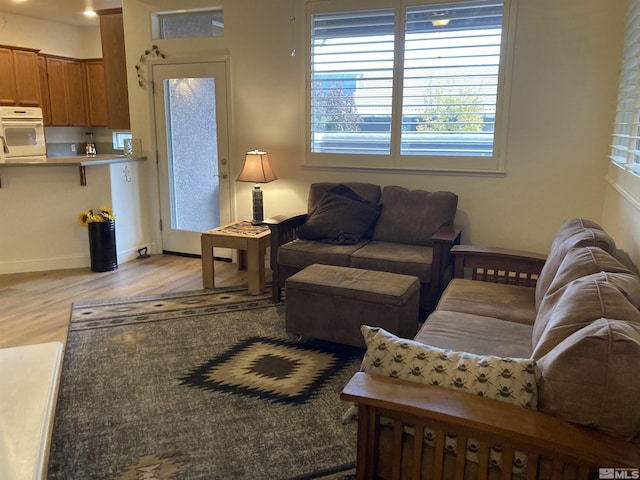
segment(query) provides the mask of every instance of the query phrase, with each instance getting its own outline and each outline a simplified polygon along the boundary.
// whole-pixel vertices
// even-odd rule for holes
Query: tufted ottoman
[[[360,330],[361,325],[379,326],[401,337],[414,338],[418,328],[420,281],[416,277],[385,272],[327,265],[313,264],[288,278],[285,285],[286,331],[293,334],[365,348],[365,344]]]

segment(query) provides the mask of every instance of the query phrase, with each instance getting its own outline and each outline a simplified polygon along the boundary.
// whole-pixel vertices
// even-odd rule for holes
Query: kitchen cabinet
[[[37,50],[0,47],[0,104],[5,105],[30,106],[40,106],[41,102],[40,81],[38,73],[38,59]]]
[[[69,115],[67,94],[65,82],[64,59],[52,57],[46,57],[45,61],[46,67],[47,82],[50,101],[50,112],[51,124],[56,126],[69,125]]]
[[[75,126],[87,126],[87,120],[86,85],[85,71],[83,61],[66,60],[64,65],[65,75],[65,81],[67,92],[67,97],[69,112],[70,125]]]
[[[108,126],[107,100],[105,86],[105,78],[104,65],[102,60],[85,60],[87,87],[87,92],[88,114],[89,125],[94,126]]]
[[[36,51],[18,50],[11,51],[13,55],[14,69],[16,81],[16,104],[22,106],[40,106],[42,102],[41,98],[38,69],[38,57]]]
[[[122,8],[97,11],[100,18],[101,41],[105,74],[105,79],[108,119],[108,128],[130,130],[129,106],[123,21]]]
[[[85,94],[86,84],[83,62],[75,60],[57,57],[47,56],[45,61],[50,105],[51,126],[87,126]]]
[[[38,73],[40,80],[40,89],[42,101],[41,107],[43,112],[43,120],[46,127],[52,124],[51,115],[50,95],[49,93],[47,72],[46,63],[46,57],[42,55],[38,55]]]
[[[0,105],[14,105],[16,96],[15,77],[12,56],[12,50],[7,48],[0,48],[0,72],[4,72],[0,76]]]

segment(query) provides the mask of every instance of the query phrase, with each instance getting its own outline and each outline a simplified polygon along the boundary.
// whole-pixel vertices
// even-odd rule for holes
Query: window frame
[[[404,33],[407,7],[443,3],[453,3],[466,0],[371,0],[364,7],[359,0],[308,0],[306,4],[305,21],[305,47],[304,70],[305,80],[304,103],[305,113],[304,142],[305,148],[304,165],[310,167],[319,167],[335,169],[346,169],[385,170],[403,172],[441,172],[445,173],[503,175],[506,171],[506,154],[508,122],[508,104],[511,80],[517,0],[503,0],[503,21],[497,95],[493,156],[460,156],[400,155],[400,136],[402,125],[403,65],[404,59]],[[311,43],[313,16],[318,13],[335,13],[361,10],[365,11],[392,7],[395,11],[395,33],[391,133],[391,154],[356,154],[320,153],[311,151]]]

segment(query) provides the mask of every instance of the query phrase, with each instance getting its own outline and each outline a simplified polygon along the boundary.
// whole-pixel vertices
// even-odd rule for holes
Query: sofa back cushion
[[[380,241],[432,246],[431,238],[440,227],[454,224],[453,223],[457,208],[458,196],[453,193],[444,191],[430,192],[422,190],[411,190],[398,186],[387,186],[383,189],[381,199],[382,211],[373,231],[373,240]]]
[[[536,293],[535,297],[536,307],[537,311],[544,296],[554,279],[560,265],[567,254],[572,248],[593,246],[598,247],[613,255],[616,253],[616,246],[614,241],[599,225],[592,221],[586,219],[576,218],[566,222],[561,226],[552,243],[551,249],[540,274],[536,286]]]
[[[640,321],[636,322],[606,318],[600,318],[570,335],[549,352],[536,361],[543,375],[539,385],[539,410],[594,429],[631,441],[640,431],[640,383],[638,379],[638,367],[640,356]]]
[[[574,280],[555,292],[546,295],[542,302],[532,335],[533,358],[538,359],[545,355],[559,345],[566,338],[600,318],[606,318],[636,322],[640,323],[640,311],[628,298],[632,298],[636,303],[640,302],[640,279],[633,274],[600,272]]]
[[[564,288],[575,280],[603,272],[613,274],[601,277],[612,282],[634,307],[640,307],[640,281],[634,272],[611,255],[598,247],[584,247],[570,249],[560,264],[553,280],[546,292],[538,308],[532,334],[532,348],[535,349],[552,315],[558,315],[558,311],[567,313],[571,301],[568,300],[575,288],[568,289]],[[591,316],[590,320],[600,317],[602,313],[599,304],[596,318]]]
[[[357,182],[336,183],[330,182],[311,183],[308,198],[308,208],[307,213],[312,214],[327,191],[343,185],[349,188],[363,199],[372,203],[380,203],[381,187],[373,184]]]

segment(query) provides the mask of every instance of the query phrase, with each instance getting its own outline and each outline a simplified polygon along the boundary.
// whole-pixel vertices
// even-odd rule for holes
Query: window
[[[501,125],[505,124],[502,97],[506,96],[504,64],[506,55],[504,51],[508,8],[503,0],[469,0],[397,7],[397,0],[381,0],[379,9],[350,10],[346,1],[340,2],[341,8],[333,2],[310,2],[310,14],[309,143],[308,164],[439,170],[499,171],[503,169],[500,148],[503,138]]]
[[[640,173],[640,95],[637,90],[640,80],[640,0],[631,0],[628,5],[627,22],[625,33],[625,39],[621,69],[616,117],[610,159],[621,165],[625,165],[632,170]]]
[[[121,132],[117,131],[112,133],[112,141],[114,150],[124,150],[124,140],[133,138],[131,132]]]
[[[155,39],[167,39],[190,38],[222,36],[224,33],[224,24],[223,9],[211,9],[185,10],[166,12],[160,12],[152,14],[152,37]]]

